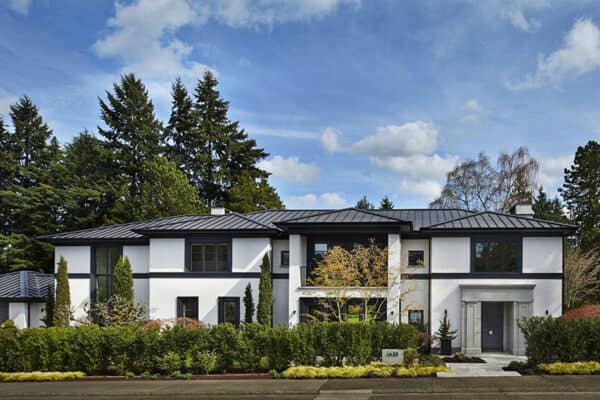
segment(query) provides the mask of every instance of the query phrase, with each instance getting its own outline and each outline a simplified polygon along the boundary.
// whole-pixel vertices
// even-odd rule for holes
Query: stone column
[[[481,302],[477,301],[461,301],[461,327],[459,332],[460,338],[461,350],[467,355],[477,355],[481,354]]]
[[[387,238],[388,258],[388,282],[387,305],[387,321],[397,324],[400,323],[400,314],[401,307],[400,303],[401,289],[401,282],[400,278],[401,274],[401,239],[400,234],[390,233]]]

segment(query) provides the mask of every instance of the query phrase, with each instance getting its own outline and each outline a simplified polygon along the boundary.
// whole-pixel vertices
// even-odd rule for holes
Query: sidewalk
[[[486,353],[480,357],[487,363],[447,363],[447,366],[452,370],[448,372],[440,372],[436,375],[441,378],[483,377],[502,377],[521,376],[517,371],[504,371],[503,367],[507,366],[511,361],[526,361],[527,357],[516,356],[503,353]]]
[[[321,400],[334,399],[352,400],[377,398],[422,399],[542,399],[547,400],[571,398],[582,399],[600,399],[600,376],[525,376],[521,377],[476,378],[441,379],[437,378],[423,378],[405,379],[399,378],[343,380],[242,380],[220,381],[118,381],[114,382],[91,381],[35,383],[0,383],[0,399],[43,399],[47,400],[62,399],[161,399],[166,398],[170,400],[205,399],[317,399]]]

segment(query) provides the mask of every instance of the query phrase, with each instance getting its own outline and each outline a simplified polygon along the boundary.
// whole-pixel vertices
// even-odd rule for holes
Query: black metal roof
[[[45,274],[33,271],[16,271],[0,275],[0,299],[7,300],[42,300],[47,296],[48,286],[54,291],[54,275],[50,274]]]
[[[496,212],[486,211],[426,227],[423,229],[430,230],[476,230],[480,229],[485,230],[495,229],[518,230],[559,230],[563,229],[570,230],[577,229],[572,225],[521,216],[500,213]]]
[[[146,221],[135,222],[42,236],[41,239],[52,243],[115,240],[145,241],[151,234],[186,232],[262,232],[266,234],[277,232],[285,232],[286,227],[304,224],[403,224],[411,224],[413,231],[437,231],[491,229],[512,230],[560,230],[572,232],[576,227],[569,225],[515,215],[492,212],[477,213],[465,210],[453,209],[405,209],[383,210],[364,210],[353,208],[332,210],[266,210],[242,214],[233,212],[222,215],[182,215]]]

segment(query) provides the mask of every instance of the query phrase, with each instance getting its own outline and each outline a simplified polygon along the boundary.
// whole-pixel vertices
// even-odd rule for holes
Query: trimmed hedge
[[[438,372],[450,371],[445,365],[437,366],[420,366],[404,367],[390,366],[379,363],[372,363],[367,365],[355,366],[320,367],[308,366],[300,366],[288,368],[280,376],[287,379],[351,379],[369,377],[392,377],[390,376],[403,377],[433,376]]]
[[[538,368],[543,371],[552,375],[581,375],[600,374],[600,363],[595,361],[590,361],[586,362],[579,362],[565,363],[559,362],[547,364],[543,363],[538,365]]]
[[[36,371],[32,372],[14,372],[8,373],[0,372],[0,382],[27,382],[31,381],[35,382],[54,381],[75,380],[83,377],[86,375],[81,372],[45,372]]]
[[[531,364],[535,365],[543,363],[587,361],[600,361],[600,319],[588,319],[572,320],[549,317],[533,317],[520,320],[519,324],[527,343],[527,355]]]
[[[222,371],[240,368],[248,372],[255,371],[264,366],[266,357],[269,368],[281,371],[292,365],[316,365],[317,353],[323,357],[322,366],[339,366],[345,358],[347,364],[358,365],[381,359],[381,348],[408,348],[417,346],[417,330],[409,325],[393,325],[385,323],[337,323],[303,324],[291,329],[281,327],[269,328],[255,323],[243,325],[238,329],[228,323],[209,327],[189,328],[178,326],[162,330],[155,327],[147,329],[128,327],[100,327],[93,325],[63,328],[0,329],[0,371],[8,372],[45,371],[81,371],[89,375],[139,373],[159,373],[167,361],[171,369],[178,367],[181,372],[193,372],[200,369],[202,354],[215,354],[217,361],[217,370]]]

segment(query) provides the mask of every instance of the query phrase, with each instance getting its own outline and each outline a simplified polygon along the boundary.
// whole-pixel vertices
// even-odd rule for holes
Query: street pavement
[[[107,381],[43,382],[19,383],[0,383],[0,400],[7,399],[27,400],[32,399],[60,400],[75,399],[161,399],[178,400],[201,399],[307,399],[328,400],[401,399],[405,400],[442,399],[483,399],[487,400],[506,399],[600,399],[600,376],[525,376],[521,377],[487,377],[444,379],[434,378],[404,378],[337,380],[221,380]]]

